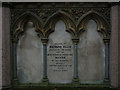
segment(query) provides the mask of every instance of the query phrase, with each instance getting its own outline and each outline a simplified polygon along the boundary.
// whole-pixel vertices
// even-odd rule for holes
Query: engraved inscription
[[[71,45],[67,45],[67,43],[56,43],[54,44],[49,46],[49,52],[48,50],[49,54],[48,52],[48,58],[52,58],[50,60],[49,68],[54,68],[52,70],[55,72],[65,72],[69,70],[72,66],[71,61],[73,60],[71,60],[73,56],[73,55],[72,51],[71,53],[72,49],[71,50],[72,46]]]

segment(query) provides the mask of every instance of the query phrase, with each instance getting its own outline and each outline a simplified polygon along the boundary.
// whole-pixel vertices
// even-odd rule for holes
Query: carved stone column
[[[73,82],[74,84],[78,84],[79,83],[78,74],[78,45],[79,39],[72,39],[74,46],[74,73]]]
[[[17,39],[13,39],[12,42],[12,65],[13,63],[12,67],[13,65],[12,69],[13,67],[13,73],[12,71],[13,75],[12,73],[13,79],[13,84],[16,85],[18,84],[17,69],[17,44],[18,40]]]
[[[107,83],[109,82],[109,44],[110,40],[108,39],[104,39],[105,47],[105,71],[104,82]]]
[[[41,40],[43,44],[43,83],[48,84],[47,69],[47,45],[48,39],[46,38],[42,39]]]

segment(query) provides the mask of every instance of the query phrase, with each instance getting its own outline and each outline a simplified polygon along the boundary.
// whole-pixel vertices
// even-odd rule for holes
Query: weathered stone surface
[[[2,86],[7,86],[11,84],[11,76],[10,71],[11,73],[10,69],[11,71],[10,60],[10,9],[6,7],[3,7],[2,10],[2,19],[3,17],[2,22]]]
[[[18,67],[17,65],[18,75],[19,81],[22,83],[37,83],[41,82],[43,75],[43,63],[42,44],[40,38],[38,38],[36,31],[35,33],[35,28],[29,28],[29,30],[28,28],[23,36],[21,36],[21,37],[18,44],[17,49],[17,63]]]
[[[0,90],[1,90],[2,86],[2,5],[0,1]]]
[[[119,76],[118,74],[119,78],[119,88],[120,86],[120,24],[118,28],[119,32],[118,31],[119,39],[118,38],[119,45],[118,49],[119,53],[119,62],[118,60],[119,67],[119,71],[118,69],[119,73]],[[120,4],[119,6],[119,10],[118,8],[119,15],[118,16],[120,16]],[[119,17],[118,21],[118,25],[120,22],[120,17]]]
[[[120,27],[119,22],[120,18],[119,20],[119,13],[120,11],[117,10],[119,10],[119,6],[117,4],[115,7],[114,5],[111,9],[111,22],[112,26],[111,37],[111,43],[110,47],[111,45],[110,54],[110,77],[111,85],[114,87],[118,87],[120,85],[119,82],[120,84],[119,79],[120,75],[119,74],[120,69],[119,68],[119,62],[120,64],[119,59],[119,43],[120,43],[119,39],[120,41],[119,36],[119,32],[120,34],[119,29]]]
[[[78,47],[79,47],[78,52],[78,72],[79,78],[81,83],[101,83],[103,80],[104,79],[105,65],[104,60],[105,62],[105,47],[102,36],[97,32],[97,25],[95,21],[93,20],[89,20],[86,26],[86,30],[80,37],[80,39]]]
[[[70,34],[64,30],[66,30],[66,28],[64,22],[60,20],[60,21],[57,22],[55,26],[55,32],[52,33],[49,37],[49,41],[47,49],[48,51],[47,50],[48,54],[47,58],[48,62],[47,60],[48,64],[48,76],[50,83],[68,83],[72,82],[73,74],[73,64],[74,66],[73,59],[73,47]],[[59,46],[58,48],[54,48],[54,46]],[[54,54],[60,54],[58,55],[53,55]],[[59,66],[62,65],[64,66]],[[51,55],[49,55],[50,53]],[[61,54],[63,55],[60,55]],[[57,66],[54,66],[55,65]]]

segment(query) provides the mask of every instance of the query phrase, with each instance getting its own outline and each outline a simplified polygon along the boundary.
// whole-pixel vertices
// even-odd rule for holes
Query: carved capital
[[[73,39],[72,38],[73,44],[77,45],[79,41],[79,39]]]
[[[103,38],[105,45],[109,45],[110,40],[108,39],[104,39]]]
[[[48,39],[46,38],[45,38],[41,39],[41,40],[43,44],[43,45],[47,45]]]

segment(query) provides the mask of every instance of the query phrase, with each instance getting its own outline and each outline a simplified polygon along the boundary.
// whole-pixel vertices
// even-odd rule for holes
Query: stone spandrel
[[[105,47],[102,36],[97,32],[97,25],[95,21],[93,20],[89,20],[86,26],[86,30],[80,37],[80,41],[78,47],[79,47],[78,52],[78,72],[79,78],[82,84],[83,83],[102,83],[104,78],[105,66]]]
[[[30,28],[29,30],[28,28],[23,36],[22,35],[17,46],[17,66],[18,76],[20,83],[40,83],[42,79],[43,73],[43,62],[42,47],[42,43],[40,39],[41,38],[38,38],[36,31],[35,33],[35,28]]]
[[[72,82],[73,74],[73,64],[74,66],[73,59],[73,47],[70,34],[67,31],[66,33],[66,28],[64,22],[61,20],[57,22],[55,26],[55,32],[54,32],[49,36],[49,40],[47,50],[47,63],[48,61],[47,65],[48,77],[50,83],[70,83]]]

